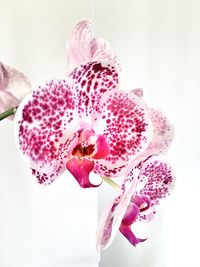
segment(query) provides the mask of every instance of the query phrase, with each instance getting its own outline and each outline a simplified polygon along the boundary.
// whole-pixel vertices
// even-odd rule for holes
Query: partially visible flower
[[[81,187],[85,188],[96,186],[90,182],[89,174],[93,171],[98,174],[110,177],[117,177],[125,173],[127,166],[140,154],[146,149],[152,138],[152,125],[145,106],[139,98],[133,94],[124,92],[119,89],[119,65],[115,55],[104,41],[91,38],[90,33],[90,22],[86,20],[77,24],[70,39],[68,47],[68,60],[70,68],[75,67],[66,79],[49,81],[43,86],[33,91],[32,95],[23,101],[16,114],[16,128],[19,148],[40,184],[48,184],[52,182],[67,169],[75,178]]]
[[[134,160],[133,165],[137,165],[138,163],[142,164],[142,162],[146,160],[149,157],[153,155],[157,155],[164,154],[167,152],[171,145],[173,141],[174,137],[174,128],[172,124],[162,111],[158,110],[160,109],[149,107],[145,102],[147,112],[152,124],[153,131],[153,135],[151,140],[146,149]],[[142,99],[143,95],[143,90],[139,88],[132,90],[132,94],[133,93],[141,99]]]
[[[15,69],[11,68],[8,66],[0,62],[0,113],[1,113],[11,108],[18,106],[19,104],[26,96],[28,94],[31,92],[31,84],[27,77],[23,74]]]
[[[108,62],[111,66],[115,66],[115,69],[119,72],[121,68],[119,61],[116,55],[112,50],[108,42],[103,39],[93,37],[92,34],[91,21],[88,19],[81,21],[75,25],[69,40],[67,44],[67,65],[68,75],[72,71],[78,66],[94,61],[103,62]]]
[[[101,248],[107,248],[113,240],[118,230],[126,237],[133,246],[136,246],[138,243],[147,240],[136,237],[132,230],[132,225],[137,221],[150,221],[154,216],[156,211],[155,209],[158,204],[160,204],[161,200],[168,196],[171,192],[174,186],[175,177],[172,168],[163,157],[154,156],[147,160],[142,166],[137,176],[134,167],[126,178],[121,192],[113,201],[106,210],[100,220],[97,233],[97,246],[98,250]]]
[[[165,115],[158,109],[148,107],[148,105],[144,104],[146,108],[148,115],[152,122],[153,134],[152,138],[145,150],[136,157],[135,158],[132,163],[121,187],[121,192],[106,209],[100,219],[97,231],[97,248],[107,248],[113,240],[118,230],[129,240],[132,245],[136,246],[138,243],[147,240],[138,238],[133,233],[131,228],[134,222],[139,221],[149,221],[154,217],[155,211],[155,206],[159,204],[161,199],[162,199],[169,195],[174,185],[174,174],[171,167],[161,155],[166,153],[171,145],[174,138],[174,127]],[[143,96],[143,89],[139,88],[132,90],[131,92],[141,100]]]

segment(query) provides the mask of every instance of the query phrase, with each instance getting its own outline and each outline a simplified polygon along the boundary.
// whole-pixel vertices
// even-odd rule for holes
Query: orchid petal
[[[76,132],[79,127],[77,115],[75,108],[76,99],[70,89],[69,85],[65,80],[55,81],[52,80],[43,87],[33,92],[31,96],[26,98],[21,104],[17,111],[16,115],[15,126],[20,149],[25,159],[31,168],[41,173],[50,174],[56,172],[56,177],[60,172],[66,162],[67,157],[77,140],[77,136]]]
[[[136,246],[138,243],[146,241],[148,239],[141,239],[136,237],[133,233],[130,226],[129,226],[122,224],[121,225],[119,229],[122,234],[126,237],[133,246]]]
[[[150,141],[152,137],[152,126],[145,108],[142,102],[135,96],[119,90],[112,90],[112,91],[105,93],[100,105],[101,111],[101,119],[104,124],[102,127],[103,131],[102,133],[105,137],[109,145],[110,149],[110,153],[108,157],[95,163],[95,170],[102,175],[110,177],[118,176],[123,174],[128,164],[132,162],[139,154],[145,150]]]
[[[98,135],[96,142],[96,152],[94,156],[91,157],[94,159],[100,159],[104,158],[109,155],[110,149],[108,144],[104,136],[102,135]]]
[[[142,98],[143,96],[143,89],[141,88],[136,88],[130,91],[135,94],[137,97]]]
[[[105,93],[118,87],[118,74],[114,68],[108,64],[101,63],[97,62],[91,62],[87,64],[75,69],[70,75],[69,77],[71,81],[73,93],[77,95],[77,99],[78,99],[76,108],[77,108],[79,116],[87,121],[86,117],[91,116],[94,122],[98,119],[98,113],[101,114],[100,103],[102,97]]]
[[[31,84],[27,77],[26,77],[20,72],[3,64],[0,61],[0,112],[3,112],[13,107],[18,106],[20,102],[24,99],[27,94],[31,92]]]
[[[149,208],[151,203],[150,204],[150,199],[148,197],[144,196],[139,196],[134,194],[131,200],[131,202],[135,204],[139,209],[142,212],[148,209]]]
[[[81,187],[86,188],[93,187],[97,187],[101,184],[96,185],[92,184],[89,179],[89,175],[91,171],[92,171],[94,167],[94,163],[91,160],[83,158],[84,159],[82,159],[73,158],[68,161],[67,162],[66,166],[68,170],[75,178]]]
[[[174,138],[174,128],[170,121],[167,118],[161,111],[152,108],[148,108],[148,113],[153,125],[153,136],[152,140],[147,148],[146,153],[151,154],[158,154],[165,153],[169,148]]]
[[[68,74],[75,68],[83,64],[93,61],[101,61],[99,62],[105,61],[116,67],[118,69],[120,69],[119,62],[116,55],[112,51],[109,45],[105,40],[93,38],[91,34],[91,21],[87,19],[88,20],[83,20],[76,24],[71,35],[67,45]]]
[[[140,170],[137,188],[137,194],[148,197],[149,198],[151,202],[151,206],[153,206],[159,204],[161,199],[163,199],[168,196],[171,192],[174,186],[175,179],[174,174],[172,168],[167,162],[164,158],[160,157],[156,156],[158,157],[153,157],[148,160],[142,165],[142,169]]]
[[[106,209],[102,215],[99,221],[99,223],[97,229],[97,250],[104,249],[111,245],[112,242],[116,235],[126,211],[129,204],[132,196],[135,190],[136,181],[135,180],[130,183],[126,193],[122,193],[115,198]]]
[[[91,42],[91,56],[92,60],[94,60],[102,62],[109,62],[110,64],[110,65],[114,66],[117,71],[120,72],[121,70],[121,66],[119,62],[119,60],[117,56],[112,50],[109,43],[103,39],[101,38],[93,38],[93,39]]]
[[[148,113],[153,125],[153,137],[151,141],[145,151],[139,155],[139,157],[135,160],[134,165],[136,165],[144,160],[145,160],[153,155],[157,155],[165,153],[169,148],[171,145],[174,138],[174,127],[164,114],[160,111],[152,108],[148,108]]]

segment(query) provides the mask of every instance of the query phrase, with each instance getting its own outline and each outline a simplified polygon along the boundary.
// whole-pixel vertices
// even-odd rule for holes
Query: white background
[[[157,214],[156,220],[147,226],[141,225],[137,230],[140,235],[148,235],[148,240],[134,249],[124,237],[119,234],[110,248],[102,253],[100,267],[200,267],[198,238],[200,238],[199,229],[200,222],[199,209],[199,168],[200,164],[199,155],[200,143],[198,139],[200,135],[199,117],[200,111],[199,103],[200,95],[200,0],[194,0],[112,0],[65,0],[53,1],[41,0],[36,1],[30,0],[6,1],[0,0],[0,60],[16,67],[29,75],[36,84],[52,77],[64,77],[66,67],[65,46],[70,30],[75,22],[84,17],[93,17],[95,34],[109,41],[117,53],[122,64],[124,77],[122,89],[128,90],[138,87],[143,87],[146,102],[159,106],[171,118],[176,130],[176,138],[168,156],[174,165],[177,176],[176,188],[170,199],[166,200]],[[78,188],[69,175],[60,177],[52,186],[45,189],[38,187],[32,178],[27,167],[18,156],[15,146],[11,122],[5,121],[0,124],[0,228],[0,267],[57,267],[72,266],[88,267],[97,265],[94,243],[94,236],[96,225],[96,191],[85,191]],[[99,191],[99,215],[115,193],[104,184]]]
[[[109,1],[95,1],[94,10],[94,17],[96,33],[109,41],[117,53],[123,66],[124,74],[124,89],[128,90],[139,87],[143,88],[145,101],[158,106],[165,112],[174,124],[176,132],[176,137],[168,157],[174,165],[177,177],[176,189],[170,199],[166,200],[157,214],[156,220],[143,231],[145,225],[141,225],[138,230],[138,235],[142,236],[146,235],[149,237],[147,241],[141,244],[136,248],[132,247],[120,233],[110,248],[103,252],[101,259],[100,267],[186,267],[190,266],[195,267],[200,267],[199,249],[200,229],[199,201],[200,179],[199,171],[200,161],[200,144],[199,140],[200,134],[200,13],[200,0],[143,0]],[[105,187],[100,189],[99,200],[101,204],[100,212],[108,201],[110,192],[105,198]]]

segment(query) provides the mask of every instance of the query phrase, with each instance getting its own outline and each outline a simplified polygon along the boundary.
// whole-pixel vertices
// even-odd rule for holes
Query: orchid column
[[[71,266],[82,267],[97,266],[97,260],[95,247],[96,215],[97,206],[95,189],[86,191],[81,189],[69,173],[61,177],[55,183],[48,187],[39,186],[22,160],[19,156],[14,139],[13,121],[5,120],[0,123],[0,165],[1,169],[0,180],[0,212],[1,216],[0,223],[0,265],[12,267],[54,266],[58,267]],[[32,88],[37,87],[39,83],[55,77],[65,77],[67,70],[66,41],[74,24],[82,18],[91,16],[91,4],[89,0],[79,1],[59,1],[59,5],[54,1],[26,1],[20,0],[16,1],[8,1],[0,4],[0,60],[5,64],[15,67],[27,75],[32,80]]]

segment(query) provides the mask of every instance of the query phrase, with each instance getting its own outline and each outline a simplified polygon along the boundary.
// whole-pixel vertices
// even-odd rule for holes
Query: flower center
[[[72,154],[73,156],[77,156],[77,157],[81,158],[85,156],[89,156],[94,152],[95,148],[96,147],[92,144],[87,146],[84,146],[80,144],[79,144],[73,149]]]

